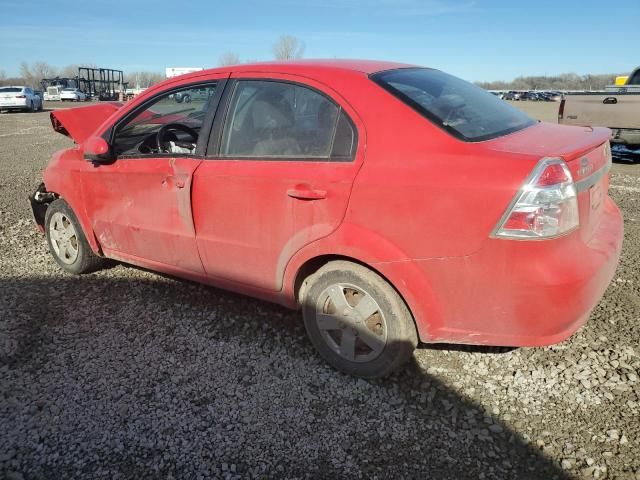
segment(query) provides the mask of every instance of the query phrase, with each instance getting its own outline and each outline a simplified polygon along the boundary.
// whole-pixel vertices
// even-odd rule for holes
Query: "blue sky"
[[[110,68],[163,71],[168,66],[216,66],[222,53],[229,51],[238,52],[242,61],[272,59],[271,45],[283,34],[295,35],[305,43],[305,58],[365,58],[401,61],[439,68],[472,81],[511,79],[515,76],[575,72],[580,74],[628,72],[640,64],[637,46],[631,38],[631,32],[637,32],[640,24],[640,0],[620,0],[612,3],[571,0],[566,1],[398,0],[235,0],[224,2],[212,0],[192,1],[143,0],[91,2],[1,0],[0,5],[0,69],[8,75],[18,74],[20,62],[44,61],[57,66],[87,62]]]

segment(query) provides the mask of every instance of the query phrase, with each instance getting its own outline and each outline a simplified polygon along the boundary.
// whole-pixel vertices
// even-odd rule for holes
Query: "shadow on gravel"
[[[327,367],[308,342],[298,314],[270,304],[196,284],[159,277],[129,280],[103,272],[89,276],[46,278],[0,278],[0,399],[1,449],[15,453],[0,460],[0,477],[16,470],[28,477],[140,478],[173,475],[184,478],[222,476],[232,463],[240,476],[260,478],[304,477],[349,478],[554,479],[569,478],[559,467],[498,418],[425,372],[414,360],[401,372],[387,379],[369,382],[345,376]],[[123,455],[122,444],[128,461],[117,462]],[[57,404],[55,415],[47,409]]]

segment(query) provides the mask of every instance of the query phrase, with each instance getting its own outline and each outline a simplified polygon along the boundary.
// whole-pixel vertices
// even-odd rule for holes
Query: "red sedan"
[[[565,340],[583,324],[611,280],[619,258],[622,238],[622,215],[607,193],[611,158],[608,129],[561,126],[537,122],[484,90],[437,70],[393,63],[362,61],[303,61],[235,66],[204,71],[166,80],[127,104],[109,103],[52,112],[53,129],[72,137],[78,145],[55,154],[44,172],[44,182],[31,198],[37,224],[45,233],[53,256],[64,270],[77,274],[93,271],[109,258],[274,301],[293,308],[301,308],[308,334],[321,355],[334,367],[354,375],[376,377],[390,373],[410,357],[418,341],[513,346],[539,346]]]

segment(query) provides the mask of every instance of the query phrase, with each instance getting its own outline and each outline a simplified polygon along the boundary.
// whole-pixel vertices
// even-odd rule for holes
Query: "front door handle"
[[[617,104],[617,98],[615,97],[608,97],[603,100],[603,104]]]
[[[327,192],[323,190],[317,189],[313,189],[308,186],[303,185],[299,185],[295,187],[287,190],[287,195],[290,197],[303,200],[317,200],[326,198]]]

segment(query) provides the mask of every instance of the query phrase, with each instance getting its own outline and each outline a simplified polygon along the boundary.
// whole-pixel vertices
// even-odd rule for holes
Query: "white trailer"
[[[181,75],[194,72],[200,71],[204,69],[203,67],[167,67],[165,70],[166,78],[170,78]]]

